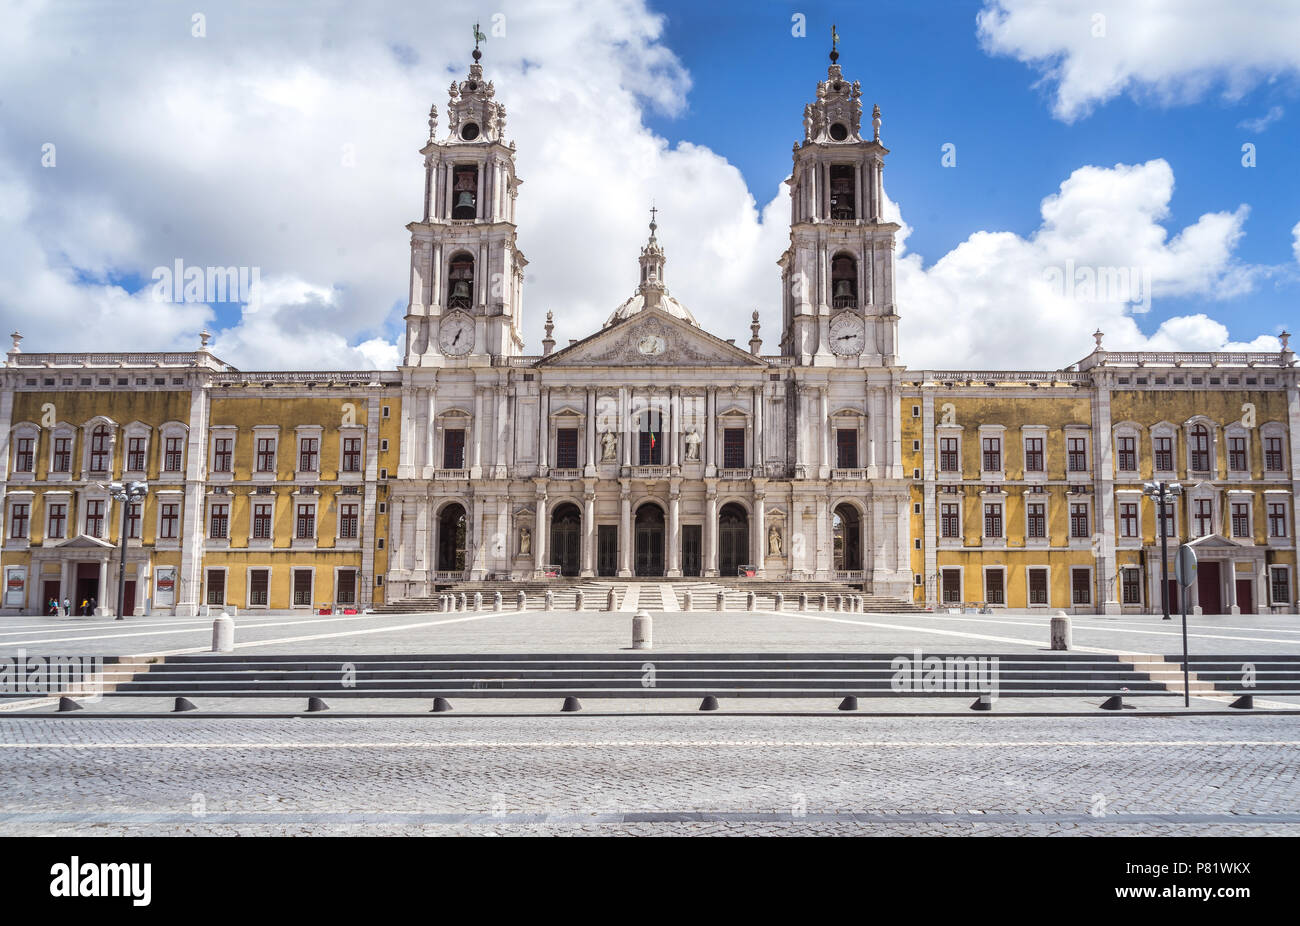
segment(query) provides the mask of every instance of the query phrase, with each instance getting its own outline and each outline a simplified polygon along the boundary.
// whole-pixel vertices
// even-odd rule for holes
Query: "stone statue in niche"
[[[522,526],[519,530],[519,554],[526,555],[531,553],[531,543],[532,533],[530,527],[526,526]]]
[[[688,462],[698,462],[700,459],[700,451],[701,437],[695,429],[691,428],[685,438],[685,460]]]
[[[769,555],[778,557],[783,556],[782,541],[782,537],[780,529],[773,524],[769,529],[768,534],[768,551]]]
[[[617,436],[611,431],[606,431],[601,434],[602,463],[611,463],[616,462],[617,446]]]

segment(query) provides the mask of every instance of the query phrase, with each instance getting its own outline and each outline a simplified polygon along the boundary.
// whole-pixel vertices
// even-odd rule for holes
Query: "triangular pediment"
[[[83,534],[69,539],[57,546],[61,549],[106,549],[111,550],[115,547],[106,541]]]
[[[1198,538],[1187,543],[1188,546],[1199,548],[1237,548],[1242,546],[1242,545],[1220,534],[1215,533]]]
[[[565,348],[539,362],[537,366],[558,367],[594,366],[679,367],[766,367],[765,362],[742,349],[656,308],[648,308]]]

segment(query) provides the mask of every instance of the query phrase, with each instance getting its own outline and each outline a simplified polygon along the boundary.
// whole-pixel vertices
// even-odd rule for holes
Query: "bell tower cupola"
[[[492,358],[522,353],[522,287],[527,261],[517,247],[515,205],[520,181],[515,172],[515,143],[506,139],[506,107],[495,99],[494,82],[484,79],[480,43],[486,37],[474,26],[475,45],[467,78],[450,85],[446,133],[439,138],[437,105],[430,109],[428,142],[423,148],[425,177],[422,219],[407,226],[411,234],[411,267],[404,366],[472,365],[490,363]]]
[[[801,364],[820,365],[892,366],[897,364],[897,319],[894,302],[894,245],[899,226],[884,219],[883,166],[888,150],[880,141],[880,108],[874,105],[868,134],[863,135],[861,83],[846,81],[839,63],[838,34],[834,28],[827,78],[817,83],[815,99],[803,108],[803,141],[794,143],[792,175],[786,180],[792,200],[790,245],[779,261],[783,279],[783,325],[781,352]]]

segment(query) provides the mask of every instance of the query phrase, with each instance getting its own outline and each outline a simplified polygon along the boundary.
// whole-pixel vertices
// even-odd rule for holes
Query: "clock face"
[[[660,356],[666,349],[666,340],[660,335],[651,334],[643,337],[638,341],[637,348],[642,355],[649,357]]]
[[[442,319],[439,329],[439,344],[444,354],[455,356],[461,356],[469,353],[473,346],[474,334],[474,327],[473,320],[462,313],[452,313]]]
[[[834,353],[844,356],[851,356],[860,354],[865,346],[865,326],[861,317],[850,313],[845,313],[835,318],[830,324],[831,348]]]

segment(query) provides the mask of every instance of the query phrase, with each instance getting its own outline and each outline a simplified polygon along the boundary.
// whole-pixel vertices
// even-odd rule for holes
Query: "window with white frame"
[[[226,568],[209,568],[206,572],[206,604],[211,605],[224,605],[226,593]]]
[[[341,472],[348,473],[360,473],[362,469],[362,437],[358,435],[350,435],[345,433],[341,439]]]
[[[98,498],[88,498],[85,503],[84,532],[87,536],[98,538],[104,538],[104,526],[106,503],[106,499]]]
[[[1003,504],[1002,500],[992,501],[985,500],[984,505],[984,537],[991,539],[1000,539],[1004,538],[1003,521]]]
[[[64,430],[54,431],[51,442],[51,451],[50,474],[71,474],[74,437],[72,432]]]
[[[251,523],[252,539],[257,540],[268,540],[272,539],[273,523],[273,503],[261,496],[254,495],[251,499],[251,506],[252,512]]]
[[[339,538],[344,539],[356,539],[359,535],[359,504],[354,502],[342,502],[339,506]]]
[[[87,468],[90,473],[107,474],[111,468],[112,458],[113,432],[106,424],[98,423],[91,427],[88,445]]]
[[[298,471],[304,473],[314,473],[318,471],[319,461],[319,449],[320,437],[312,435],[313,436],[300,436],[298,440]]]
[[[1251,509],[1252,505],[1250,500],[1239,498],[1235,498],[1230,501],[1229,506],[1231,537],[1241,539],[1248,539],[1252,536],[1251,519]]]
[[[959,434],[939,437],[939,472],[957,473],[961,472],[961,448]]]
[[[181,435],[169,435],[164,438],[164,455],[162,471],[166,473],[180,473],[183,469],[183,463],[185,444],[185,437]]]
[[[128,540],[138,540],[142,537],[140,532],[143,506],[141,502],[135,502],[128,505],[127,516],[127,536]]]
[[[1235,475],[1241,476],[1249,474],[1249,436],[1243,431],[1228,431],[1226,437],[1228,471]]]
[[[1285,565],[1270,565],[1269,570],[1269,583],[1270,605],[1289,604],[1291,600],[1290,568]]]
[[[1174,454],[1174,439],[1172,431],[1166,430],[1152,433],[1152,456],[1154,471],[1158,473],[1173,473],[1175,463]]]
[[[1132,473],[1138,471],[1137,460],[1137,437],[1131,434],[1121,434],[1116,436],[1116,471]]]
[[[1285,471],[1284,437],[1280,434],[1262,430],[1261,434],[1264,451],[1264,468],[1267,473],[1281,473]]]
[[[35,455],[36,439],[34,435],[29,436],[25,434],[15,437],[14,444],[13,473],[33,473],[35,468]]]
[[[127,450],[126,469],[128,472],[145,473],[147,464],[147,449],[148,437],[141,435],[127,436]]]
[[[9,511],[10,527],[10,539],[28,539],[30,527],[30,503],[25,500],[11,502]]]
[[[1162,522],[1157,524],[1158,531],[1163,530],[1163,534],[1157,533],[1157,541],[1162,536],[1172,539],[1179,537],[1178,518],[1178,507],[1176,498],[1166,497]]]
[[[228,539],[229,517],[229,503],[225,501],[212,501],[209,510],[209,538],[214,539]]]
[[[1197,422],[1190,427],[1187,434],[1188,448],[1188,467],[1190,472],[1208,474],[1211,470],[1213,459],[1213,447],[1211,430],[1203,422]]]
[[[1074,539],[1082,539],[1091,537],[1089,503],[1085,501],[1072,501],[1069,506],[1070,530],[1070,536]]]
[[[1213,500],[1208,498],[1196,498],[1192,500],[1192,509],[1191,513],[1193,534],[1197,537],[1204,537],[1214,533]]]
[[[1126,605],[1142,605],[1141,573],[1139,568],[1135,566],[1124,566],[1120,568],[1121,578],[1121,585],[1122,603]]]
[[[158,530],[157,535],[160,540],[174,540],[179,537],[180,515],[180,506],[179,502],[163,500],[158,504],[159,514]]]
[[[940,537],[949,539],[961,537],[961,525],[960,504],[956,502],[941,502],[940,507]]]
[[[295,539],[308,540],[315,538],[316,522],[316,501],[305,502],[299,500],[296,505],[295,534]]]
[[[212,438],[211,461],[211,473],[228,474],[233,472],[233,460],[236,432],[232,429],[224,430],[215,431]]]
[[[1027,571],[1028,601],[1029,605],[1049,605],[1049,571],[1047,567],[1029,567]]]
[[[255,439],[255,469],[256,473],[271,474],[276,473],[276,456],[278,437],[267,434],[258,434]]]
[[[1272,538],[1286,538],[1288,534],[1288,504],[1284,501],[1269,500],[1266,504],[1267,508],[1268,536]]]
[[[1079,435],[1071,436],[1067,435],[1066,441],[1067,449],[1067,468],[1069,472],[1079,473],[1088,472],[1087,443],[1087,436]]]
[[[984,577],[985,581],[985,588],[984,601],[990,605],[1005,605],[1005,573],[1002,567],[990,567],[985,569]]]
[[[1121,502],[1118,506],[1119,534],[1120,538],[1136,538],[1140,536],[1139,529],[1139,504],[1135,502]]]
[[[983,472],[990,473],[1000,473],[1002,469],[1002,437],[998,435],[981,435],[981,467]]]
[[[1023,439],[1024,447],[1025,473],[1045,473],[1045,452],[1044,448],[1045,438],[1040,435],[1036,434],[1031,436],[1027,436]]]
[[[1071,586],[1072,604],[1077,605],[1090,605],[1092,600],[1092,570],[1085,567],[1072,567],[1071,572]]]
[[[1026,537],[1030,539],[1044,539],[1047,535],[1046,529],[1047,519],[1047,503],[1045,498],[1036,498],[1030,497],[1026,502]]]
[[[67,538],[68,502],[61,499],[67,496],[60,496],[57,502],[47,495],[46,500],[47,519],[46,530],[46,539],[63,539]]]

